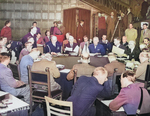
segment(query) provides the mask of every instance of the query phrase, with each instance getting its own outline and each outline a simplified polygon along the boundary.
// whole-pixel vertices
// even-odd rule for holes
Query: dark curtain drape
[[[63,13],[63,22],[65,29],[66,34],[68,32],[70,32],[73,37],[76,38],[76,9],[66,9],[68,10],[64,10]]]
[[[77,14],[77,10],[79,11],[78,15],[78,19],[79,23],[78,24],[80,24],[80,21],[83,20],[84,20],[84,29],[85,35],[87,35],[89,39],[90,35],[90,23],[91,11],[89,10],[78,8],[74,8],[72,9],[67,9],[63,11],[63,24],[65,28],[65,33],[70,32],[72,36],[76,39],[77,23],[76,20],[77,16],[76,12]]]
[[[87,37],[90,38],[90,24],[91,12],[92,11],[78,8],[79,12],[79,22],[82,20],[84,20],[84,24],[83,28],[84,26],[84,31],[85,35],[89,36]]]

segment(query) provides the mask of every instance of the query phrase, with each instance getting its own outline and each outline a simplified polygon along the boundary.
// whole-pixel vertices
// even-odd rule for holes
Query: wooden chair
[[[15,64],[9,63],[9,66],[13,73],[13,77],[18,80],[20,80],[20,71],[18,69],[18,65],[20,64]]]
[[[145,76],[145,80],[142,80],[137,78],[136,81],[139,82],[144,83],[144,88],[146,88],[150,94],[150,90],[147,89],[150,87],[150,63],[149,65],[148,63],[146,72]]]
[[[77,71],[79,70],[75,69],[73,70],[74,74],[74,85],[76,83],[77,79]]]
[[[53,116],[51,115],[62,116],[73,116],[73,103],[68,101],[62,101],[53,99],[46,96],[45,95],[45,99],[47,108],[47,116]],[[68,107],[66,108],[68,109],[62,108],[64,109],[60,108],[62,109],[58,108],[58,106]]]
[[[51,98],[57,99],[61,99],[62,97],[62,90],[60,89],[56,89],[58,90],[51,91],[50,78],[50,73],[49,68],[46,68],[45,71],[33,71],[31,70],[31,66],[28,66],[29,79],[30,91],[30,116],[32,113],[32,102],[41,103],[45,102],[45,100],[44,96],[53,97]]]
[[[150,94],[150,90],[148,89],[150,86],[150,64],[148,64],[147,67],[145,78],[144,86],[148,91]]]

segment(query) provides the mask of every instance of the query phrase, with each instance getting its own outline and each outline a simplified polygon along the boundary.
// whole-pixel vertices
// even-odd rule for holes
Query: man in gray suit
[[[2,90],[7,92],[15,96],[21,95],[25,97],[24,98],[25,102],[30,103],[30,94],[29,85],[25,85],[25,83],[21,81],[15,80],[13,76],[12,71],[6,66],[9,64],[10,60],[10,55],[11,54],[7,53],[4,52],[0,54],[0,87]]]
[[[140,44],[144,41],[144,38],[150,38],[150,30],[148,29],[148,25],[149,24],[145,23],[143,25],[143,30],[141,31]]]

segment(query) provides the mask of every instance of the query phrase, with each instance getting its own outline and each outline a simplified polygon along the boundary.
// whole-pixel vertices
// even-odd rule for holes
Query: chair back
[[[148,64],[147,67],[145,78],[145,82],[144,87],[147,89],[150,85],[150,64]]]
[[[73,70],[74,74],[74,85],[76,83],[77,79],[77,71],[79,70],[75,69]]]
[[[20,68],[19,63],[18,61],[16,64],[17,65],[18,75],[19,80],[21,80]]]
[[[28,66],[29,81],[30,89],[30,99],[33,103],[33,101],[37,102],[41,102],[45,101],[44,96],[47,95],[49,97],[51,97],[50,81],[50,73],[49,68],[46,68],[45,71],[33,71],[31,70],[31,66]],[[40,88],[38,86],[39,84]]]
[[[73,106],[72,102],[66,101],[62,101],[53,99],[46,96],[45,95],[45,99],[47,108],[47,116],[55,115],[58,116],[73,116]],[[58,106],[64,106],[62,108],[58,108]],[[68,109],[63,108],[65,107]]]
[[[16,64],[9,63],[9,66],[12,71],[13,75],[14,78],[18,80],[20,80],[20,71],[18,69],[18,65]]]
[[[29,83],[30,87],[30,106],[32,106],[32,102],[36,102],[41,103],[45,102],[45,100],[44,96],[52,97],[53,98],[57,98],[55,99],[60,98],[61,100],[62,96],[62,90],[58,89],[53,91],[51,91],[51,88],[50,75],[51,77],[50,72],[48,67],[44,70],[46,71],[37,71],[31,70],[31,66],[28,66]],[[32,113],[32,107],[30,107],[30,116]]]

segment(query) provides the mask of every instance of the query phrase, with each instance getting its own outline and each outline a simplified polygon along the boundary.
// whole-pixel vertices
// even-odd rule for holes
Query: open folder
[[[122,56],[123,55],[125,50],[122,49],[115,46],[113,46],[112,51],[112,52],[117,54],[118,56]]]

